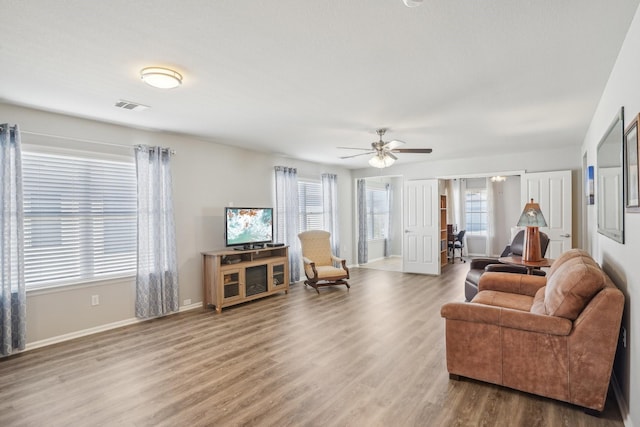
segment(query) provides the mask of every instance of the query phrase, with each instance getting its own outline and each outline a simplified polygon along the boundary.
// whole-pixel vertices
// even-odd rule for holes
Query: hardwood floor
[[[440,278],[353,267],[350,292],[345,287],[323,288],[319,294],[301,284],[293,285],[288,295],[281,294],[223,310],[219,315],[212,310],[195,310],[19,354],[0,360],[0,426],[299,426],[623,426],[620,415],[611,395],[601,418],[588,416],[575,406],[468,379],[449,381],[444,355],[444,322],[438,313],[443,302],[463,299],[463,283],[468,264],[456,264],[447,267]]]

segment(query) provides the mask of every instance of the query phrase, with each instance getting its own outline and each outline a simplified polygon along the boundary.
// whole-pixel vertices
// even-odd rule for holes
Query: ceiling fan
[[[349,147],[338,147],[336,148],[345,149],[364,150],[367,152],[358,154],[339,157],[344,159],[373,154],[374,155],[369,161],[370,165],[377,168],[384,168],[392,165],[398,159],[393,153],[431,153],[433,149],[427,148],[405,149],[399,147],[405,142],[397,140],[393,140],[386,142],[381,139],[388,129],[383,128],[376,131],[379,136],[379,141],[371,142],[371,148],[366,149]]]

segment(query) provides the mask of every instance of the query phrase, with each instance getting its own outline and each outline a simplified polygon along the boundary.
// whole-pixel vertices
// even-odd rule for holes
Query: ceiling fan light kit
[[[344,159],[373,154],[373,156],[369,161],[369,165],[378,168],[383,168],[391,166],[397,158],[393,153],[431,153],[433,149],[427,148],[405,149],[399,147],[405,144],[403,141],[393,140],[386,142],[382,139],[387,129],[383,128],[376,131],[379,136],[379,140],[371,143],[371,148],[367,149],[348,147],[339,147],[337,148],[362,150],[367,152],[359,154],[340,157]]]
[[[395,159],[389,156],[385,155],[376,155],[370,159],[368,163],[372,166],[380,169],[391,166],[395,161]]]
[[[153,87],[164,89],[169,89],[181,86],[183,78],[181,74],[173,70],[162,67],[145,67],[140,72],[140,76],[143,81]]]

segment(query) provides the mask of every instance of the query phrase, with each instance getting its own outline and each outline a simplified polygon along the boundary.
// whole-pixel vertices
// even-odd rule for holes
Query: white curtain
[[[464,180],[460,179],[454,179],[452,182],[452,187],[453,219],[453,223],[456,227],[456,231],[464,229],[466,225],[464,210],[465,198],[465,192],[466,186]]]
[[[493,256],[496,252],[494,248],[496,234],[495,203],[494,183],[489,176],[486,179],[487,203],[487,223],[486,252],[488,256]]]
[[[340,245],[338,221],[337,182],[337,175],[325,173],[321,175],[323,206],[323,222],[325,230],[331,233],[331,245],[333,254],[339,257]]]
[[[456,231],[459,232],[466,229],[466,210],[465,203],[466,199],[467,183],[466,179],[457,179],[454,185],[454,193],[455,195],[454,200],[457,204],[455,208],[456,224],[457,228]],[[464,246],[461,252],[463,256],[468,256],[467,236],[465,233],[464,240]]]
[[[357,247],[358,264],[366,264],[368,261],[368,246],[367,223],[367,214],[366,191],[366,181],[363,179],[357,179],[357,205],[358,227],[358,249]]]
[[[20,135],[18,126],[10,126],[4,123],[0,128],[0,173],[1,177],[0,196],[1,203],[0,218],[0,257],[2,261],[0,267],[0,355],[5,356],[10,354],[15,350],[21,350],[25,348],[26,338],[26,291],[24,277],[24,249],[23,226],[24,222],[21,153]]]
[[[171,153],[169,149],[159,147],[137,146],[135,154],[137,172],[138,228],[137,233],[138,241],[135,315],[140,318],[145,318],[163,315],[179,309],[177,264],[170,161]]]
[[[300,270],[301,252],[299,240],[297,236],[298,232],[298,218],[299,212],[297,169],[281,166],[275,166],[275,179],[276,217],[275,238],[277,242],[283,243],[289,246],[289,262],[290,280],[292,283],[300,280]]]

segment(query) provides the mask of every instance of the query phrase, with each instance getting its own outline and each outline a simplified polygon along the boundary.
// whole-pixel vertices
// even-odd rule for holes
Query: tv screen
[[[225,210],[225,226],[226,246],[237,246],[241,245],[248,246],[259,244],[272,242],[273,238],[273,208],[243,208],[227,207]]]

